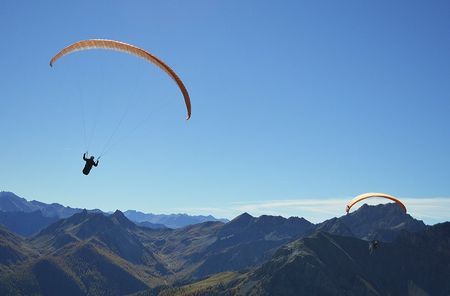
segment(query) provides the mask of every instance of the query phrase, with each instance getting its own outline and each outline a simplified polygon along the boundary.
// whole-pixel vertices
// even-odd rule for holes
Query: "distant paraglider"
[[[372,254],[374,250],[378,248],[379,246],[379,241],[375,239],[369,242],[369,250],[370,254]]]
[[[395,202],[403,209],[406,214],[407,210],[404,204],[398,199],[393,196],[383,193],[366,193],[358,196],[353,199],[347,204],[346,209],[347,214],[348,214],[352,206],[357,203],[365,199],[375,197],[380,197],[384,198],[389,199]]]

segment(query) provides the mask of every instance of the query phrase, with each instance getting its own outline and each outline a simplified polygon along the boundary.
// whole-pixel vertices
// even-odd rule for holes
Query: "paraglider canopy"
[[[383,193],[366,193],[357,196],[348,203],[346,207],[346,211],[348,214],[352,206],[362,200],[374,197],[378,197],[385,198],[391,200],[395,202],[403,209],[406,214],[407,210],[404,204],[398,199],[393,196]]]
[[[191,101],[187,90],[182,81],[174,71],[165,63],[159,58],[144,50],[133,45],[118,41],[103,39],[92,39],[88,40],[83,40],[72,44],[64,48],[53,57],[50,62],[50,66],[52,67],[54,63],[64,56],[72,53],[78,51],[94,49],[114,50],[123,52],[137,56],[147,61],[152,63],[167,73],[175,82],[183,95],[187,111],[187,121],[191,116]]]

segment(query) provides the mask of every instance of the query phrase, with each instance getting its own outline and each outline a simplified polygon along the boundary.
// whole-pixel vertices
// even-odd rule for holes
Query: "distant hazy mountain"
[[[128,210],[124,212],[124,213],[127,218],[133,221],[138,223],[145,222],[149,222],[155,224],[162,224],[169,228],[181,228],[189,225],[201,223],[209,221],[218,221],[226,223],[229,220],[225,219],[218,219],[210,215],[206,216],[198,215],[200,216],[192,216],[185,214],[168,214],[170,215],[162,214],[157,214],[145,213],[133,210]]]
[[[40,211],[44,217],[49,217],[66,218],[83,211],[83,209],[67,207],[57,203],[47,204],[36,200],[28,201],[24,198],[18,196],[11,192],[0,191],[0,211],[7,212],[19,212],[28,213]],[[185,214],[171,214],[167,215],[163,214],[148,214],[132,210],[125,211],[125,215],[131,220],[142,226],[150,228],[161,228],[165,227],[172,228],[180,228],[189,225],[201,223],[208,221],[214,221],[229,222],[225,219],[217,219],[211,215],[207,216],[192,216]],[[17,232],[9,227],[7,228],[21,235],[28,235],[34,233],[35,229]],[[105,213],[98,209],[91,210],[87,212],[100,213]],[[37,225],[44,225],[40,221]]]
[[[0,210],[7,212],[31,212],[36,211],[41,209],[37,206],[29,202],[25,199],[18,196],[11,192],[0,191]]]
[[[146,227],[152,229],[160,229],[169,228],[162,224],[159,224],[153,223],[146,221],[142,222],[135,222],[137,226]]]
[[[38,233],[42,229],[59,220],[59,218],[55,217],[47,217],[42,214],[39,210],[32,212],[8,212],[0,211],[0,224],[7,228],[8,230],[20,235],[25,236],[30,236]]]
[[[11,192],[2,191],[0,194],[0,210],[6,212],[24,212],[28,213],[31,212],[38,211],[42,212],[43,216],[48,217],[66,218],[72,216],[73,214],[81,212],[83,209],[76,208],[66,207],[57,203],[47,204],[36,200],[28,201],[24,198],[18,196]],[[101,210],[96,209],[88,211],[95,212],[102,212]]]

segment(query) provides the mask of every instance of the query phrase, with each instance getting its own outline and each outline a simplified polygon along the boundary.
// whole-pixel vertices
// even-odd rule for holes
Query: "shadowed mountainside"
[[[248,274],[247,278],[236,287],[239,294],[252,295],[295,295],[303,294],[308,295],[316,294],[325,295],[448,295],[450,291],[450,236],[450,223],[436,225],[422,232],[412,234],[404,232],[397,239],[390,243],[383,243],[373,253],[369,252],[367,242],[358,239],[338,236],[322,233],[293,242],[279,249],[272,259],[254,272]]]
[[[37,256],[37,252],[29,245],[27,241],[15,235],[4,228],[0,226],[0,271],[4,271],[17,264],[25,261],[29,258],[33,258]]]
[[[229,272],[214,275],[204,280],[179,287],[166,289],[160,295],[264,295],[350,295],[429,295],[444,296],[450,294],[450,221],[430,227],[423,231],[415,233],[402,232],[393,242],[382,243],[375,251],[370,252],[366,241],[355,238],[338,236],[321,232],[292,242],[280,248],[271,259],[260,267],[247,273]]]
[[[425,230],[427,226],[421,220],[417,220],[407,214],[395,203],[390,203],[371,206],[366,204],[362,205],[358,210],[338,218],[332,218],[316,225],[315,231],[322,231],[337,235],[355,237],[367,240],[377,239],[383,241],[391,241],[397,237],[402,231],[417,232]]]
[[[59,218],[53,217],[49,217],[43,216],[41,212],[39,210],[32,212],[6,212],[0,211],[0,224],[2,225],[12,232],[18,234],[22,236],[29,236],[33,235],[37,233],[42,229],[59,220]]]

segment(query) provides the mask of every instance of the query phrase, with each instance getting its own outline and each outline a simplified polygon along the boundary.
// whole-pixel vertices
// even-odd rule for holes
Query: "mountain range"
[[[80,213],[84,209],[77,208],[73,208],[56,203],[49,204],[34,200],[30,201],[11,192],[0,191],[0,223],[9,229],[23,236],[29,236],[38,232],[58,219],[69,217],[76,213]],[[142,226],[150,228],[179,228],[208,221],[217,221],[228,222],[228,219],[218,219],[210,215],[206,216],[199,215],[193,216],[185,214],[157,214],[145,213],[133,210],[124,211],[125,216],[134,222]],[[87,212],[109,214],[113,214],[110,212],[104,212],[98,209],[94,209]],[[14,219],[14,226],[10,222]]]
[[[356,238],[333,235],[323,232],[317,232],[310,236],[296,240],[279,248],[272,258],[260,267],[248,272],[225,272],[195,283],[165,290],[161,295],[291,295],[374,295],[450,295],[450,222],[432,226],[423,231],[416,233],[404,232],[393,241],[384,243],[373,252],[368,251],[367,242]]]
[[[148,222],[157,225],[163,225],[168,228],[179,228],[184,227],[189,225],[201,223],[209,221],[215,221],[228,222],[227,219],[216,218],[211,215],[205,216],[199,215],[193,216],[185,214],[158,214],[144,213],[139,211],[133,210],[128,210],[123,213],[127,218],[135,222],[140,223]]]
[[[26,238],[0,226],[0,295],[253,295],[450,295],[450,222],[429,226],[401,211],[395,203],[375,206],[363,206],[350,214],[315,224],[299,217],[261,216],[256,218],[245,212],[229,222],[209,221],[174,229],[164,227],[155,229],[141,226],[119,211],[109,214],[98,211],[81,210],[66,218],[59,218],[35,234]],[[379,247],[370,252],[368,240],[380,240]]]

